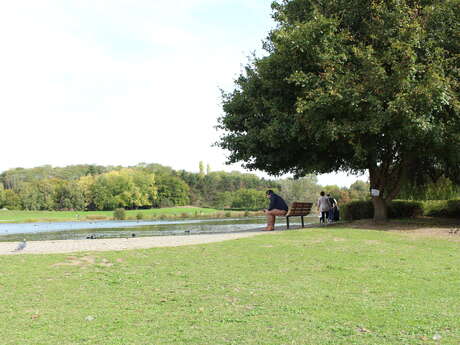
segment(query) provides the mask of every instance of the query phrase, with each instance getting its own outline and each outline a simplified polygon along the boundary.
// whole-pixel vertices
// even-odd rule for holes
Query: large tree
[[[459,100],[460,48],[460,0],[286,0],[272,3],[273,17],[277,24],[264,43],[265,57],[253,57],[235,83],[235,90],[223,95],[223,115],[219,120],[219,128],[224,131],[218,145],[230,152],[229,163],[243,161],[247,168],[263,170],[271,174],[293,173],[298,176],[341,171],[369,174],[371,188],[379,190],[381,194],[373,197],[375,220],[387,220],[387,203],[396,196],[405,177],[433,170],[455,175],[460,165],[460,104]]]

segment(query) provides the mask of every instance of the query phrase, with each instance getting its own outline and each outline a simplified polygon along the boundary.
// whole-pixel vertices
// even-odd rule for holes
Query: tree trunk
[[[372,200],[374,208],[374,221],[379,222],[386,222],[388,219],[388,206],[385,200],[379,196],[377,197],[372,197]]]

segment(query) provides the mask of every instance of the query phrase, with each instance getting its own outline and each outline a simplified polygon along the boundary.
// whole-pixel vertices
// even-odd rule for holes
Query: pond
[[[37,223],[16,223],[0,224],[0,241],[21,241],[25,238],[30,241],[45,240],[64,240],[71,239],[136,237],[193,234],[226,233],[259,230],[264,227],[266,221],[265,217],[254,217],[252,218],[229,218],[223,219],[181,220],[133,221],[96,221]],[[300,218],[296,217],[290,221],[290,225],[294,228],[300,226]],[[318,221],[316,217],[305,217],[305,224],[311,224]],[[280,228],[286,228],[285,218],[280,218],[277,223]]]

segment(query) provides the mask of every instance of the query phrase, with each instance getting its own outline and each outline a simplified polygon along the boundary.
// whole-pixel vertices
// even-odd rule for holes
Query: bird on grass
[[[457,234],[460,230],[460,228],[455,228],[457,229],[451,229],[449,232],[449,234],[453,234],[453,235]]]
[[[23,241],[19,243],[14,251],[17,252],[15,251],[20,251],[26,248],[27,244],[26,239],[23,239]]]

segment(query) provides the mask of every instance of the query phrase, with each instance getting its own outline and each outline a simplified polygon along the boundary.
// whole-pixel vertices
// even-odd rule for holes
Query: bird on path
[[[449,234],[454,234],[454,235],[458,233],[460,230],[460,228],[454,228],[456,229],[451,229],[449,232]]]
[[[23,241],[19,243],[15,250],[13,251],[20,251],[24,249],[27,245],[26,239],[23,239]]]

